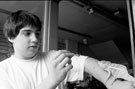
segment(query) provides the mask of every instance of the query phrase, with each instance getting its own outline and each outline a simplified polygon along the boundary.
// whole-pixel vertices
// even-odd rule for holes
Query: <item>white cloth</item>
[[[135,78],[129,74],[127,69],[126,66],[120,64],[112,63],[107,64],[107,62],[105,62],[99,61],[98,63],[100,66],[101,67],[106,71],[108,72],[108,77],[107,75],[106,82],[107,82],[110,77],[111,76],[112,76],[116,79],[120,78],[128,81],[135,81]]]
[[[43,56],[42,57],[42,53],[41,53],[36,56],[36,61],[34,60],[28,60],[18,59],[13,56],[10,57],[1,62],[0,63],[0,89],[36,89],[37,86],[48,76],[48,72],[46,62]],[[84,63],[86,58],[88,57],[84,56],[73,56],[72,59],[73,69],[71,69],[63,83],[60,84],[62,84],[61,87],[62,88],[64,84],[68,81],[72,81],[81,80],[83,79]]]

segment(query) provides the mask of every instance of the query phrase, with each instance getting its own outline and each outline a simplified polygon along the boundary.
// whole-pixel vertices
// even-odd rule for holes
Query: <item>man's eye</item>
[[[36,36],[39,37],[40,36],[40,32],[36,32]]]
[[[24,35],[26,36],[30,36],[31,32],[25,32]]]

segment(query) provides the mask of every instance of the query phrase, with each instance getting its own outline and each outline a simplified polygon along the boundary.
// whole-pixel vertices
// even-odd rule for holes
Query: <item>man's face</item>
[[[25,26],[27,27],[22,27],[24,28],[20,29],[20,31],[16,38],[15,37],[12,41],[14,49],[14,56],[22,58],[28,59],[34,56],[35,56],[35,55],[37,52],[39,48],[39,36],[40,32],[36,30],[38,29],[34,28],[30,27],[32,26]]]

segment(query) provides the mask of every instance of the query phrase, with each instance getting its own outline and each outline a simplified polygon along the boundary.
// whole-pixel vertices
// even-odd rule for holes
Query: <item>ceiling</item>
[[[60,37],[62,38],[75,40],[80,41],[82,41],[83,38],[88,38],[90,44],[93,44],[103,42],[108,40],[112,40],[118,37],[126,37],[128,33],[129,28],[128,27],[128,22],[127,9],[126,0],[68,0],[60,0],[59,3],[59,27],[62,29],[59,29]],[[37,14],[41,19],[43,19],[44,3],[44,1],[0,1],[0,6],[1,12],[8,13],[8,11],[15,11],[19,9],[22,9],[30,11]],[[0,19],[0,23],[2,27],[7,16],[6,14],[0,13],[1,18]],[[67,30],[69,30],[71,31],[67,31]]]
[[[94,44],[106,41],[115,39],[119,36],[120,37],[126,37],[128,33],[129,35],[128,18],[127,9],[126,0],[77,0],[73,0],[69,1],[61,1],[59,4],[59,26],[75,32],[82,33],[82,36],[83,38],[81,38],[75,39],[77,38],[75,34],[73,38],[67,36],[69,36],[71,35],[65,35],[66,33],[62,35],[62,37],[66,36],[65,39],[66,38],[71,39],[78,40],[80,39],[80,42],[84,37],[85,37],[89,39],[89,43],[92,44]],[[79,33],[78,35],[80,35]]]

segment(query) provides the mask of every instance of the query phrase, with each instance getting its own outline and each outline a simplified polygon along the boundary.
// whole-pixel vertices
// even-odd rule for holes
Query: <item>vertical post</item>
[[[51,50],[56,50],[57,48],[58,31],[58,3],[50,0],[51,1],[47,0],[45,1],[44,14],[44,21],[43,25],[42,38],[41,45],[42,43],[42,51],[45,52]]]
[[[128,19],[129,19],[130,40],[131,40],[131,54],[132,54],[133,75],[135,76],[135,47],[134,47],[135,45],[134,45],[134,41],[135,40],[134,37],[135,37],[135,24],[134,25],[135,17],[134,16],[135,15],[135,11],[134,11],[135,9],[134,8],[135,8],[135,1],[134,0],[127,0]],[[134,9],[134,10],[133,10]]]

